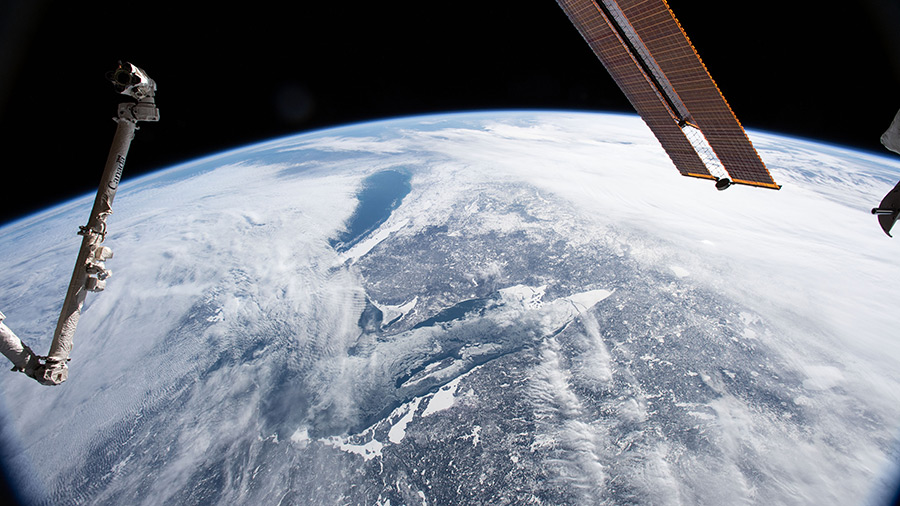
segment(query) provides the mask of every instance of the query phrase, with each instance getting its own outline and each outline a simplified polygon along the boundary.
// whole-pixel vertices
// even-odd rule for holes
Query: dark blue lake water
[[[460,319],[471,313],[483,314],[485,309],[490,305],[494,305],[499,297],[493,296],[494,297],[471,299],[462,301],[449,308],[444,309],[433,316],[415,325],[413,329],[424,327],[433,326],[442,323]]]
[[[364,180],[362,187],[357,195],[358,201],[357,207],[347,224],[347,229],[335,238],[330,240],[330,245],[339,252],[347,251],[363,238],[382,225],[390,216],[393,211],[401,204],[403,199],[411,191],[411,175],[405,171],[399,170],[386,170],[371,175]]]

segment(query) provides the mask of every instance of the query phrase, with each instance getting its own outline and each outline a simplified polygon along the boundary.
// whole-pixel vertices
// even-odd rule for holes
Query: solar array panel
[[[681,174],[688,176],[717,179],[722,166],[734,183],[779,189],[690,42],[665,0],[556,0],[657,138]],[[700,130],[703,141],[696,140],[696,131],[690,140],[686,135],[685,128]]]

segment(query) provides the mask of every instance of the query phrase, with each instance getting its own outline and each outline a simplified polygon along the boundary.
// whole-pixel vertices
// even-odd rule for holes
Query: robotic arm
[[[73,337],[87,293],[102,291],[111,272],[105,266],[105,261],[113,257],[111,249],[102,245],[106,235],[106,219],[112,212],[111,206],[121,178],[127,153],[139,121],[158,121],[159,115],[154,99],[156,84],[143,70],[129,63],[119,62],[118,68],[106,74],[118,93],[133,97],[137,101],[118,104],[117,128],[89,219],[88,224],[80,227],[78,234],[84,236],[48,356],[38,356],[26,345],[2,322],[3,316],[0,312],[0,352],[14,363],[13,370],[23,372],[45,385],[59,385],[67,379],[68,371],[67,364],[72,347]]]
[[[30,348],[26,345],[2,322],[6,317],[0,311],[0,352],[12,362],[14,371],[25,372],[28,376],[38,379],[36,370],[41,366],[40,361]]]

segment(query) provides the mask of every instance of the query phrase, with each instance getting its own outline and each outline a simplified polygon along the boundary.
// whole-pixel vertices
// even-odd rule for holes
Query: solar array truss
[[[778,189],[777,185],[749,140],[745,132],[702,62],[665,0],[556,0],[656,137],[682,175],[717,180],[728,177],[733,183]]]

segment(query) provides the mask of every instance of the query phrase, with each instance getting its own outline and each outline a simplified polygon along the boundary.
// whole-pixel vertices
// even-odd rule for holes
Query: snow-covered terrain
[[[782,191],[737,187],[718,193],[709,182],[680,177],[646,127],[635,116],[555,112],[486,112],[397,119],[298,135],[217,155],[121,184],[106,244],[115,251],[106,292],[90,295],[75,340],[69,379],[61,388],[44,388],[20,374],[0,374],[6,463],[26,495],[44,504],[856,504],[880,501],[900,475],[897,439],[900,414],[900,344],[895,300],[900,274],[896,244],[884,236],[868,210],[900,179],[900,159],[759,132],[749,132]],[[0,268],[6,274],[0,304],[10,327],[37,351],[47,350],[80,238],[73,233],[89,211],[92,197],[86,196],[0,229]],[[363,208],[371,220],[357,224]]]

